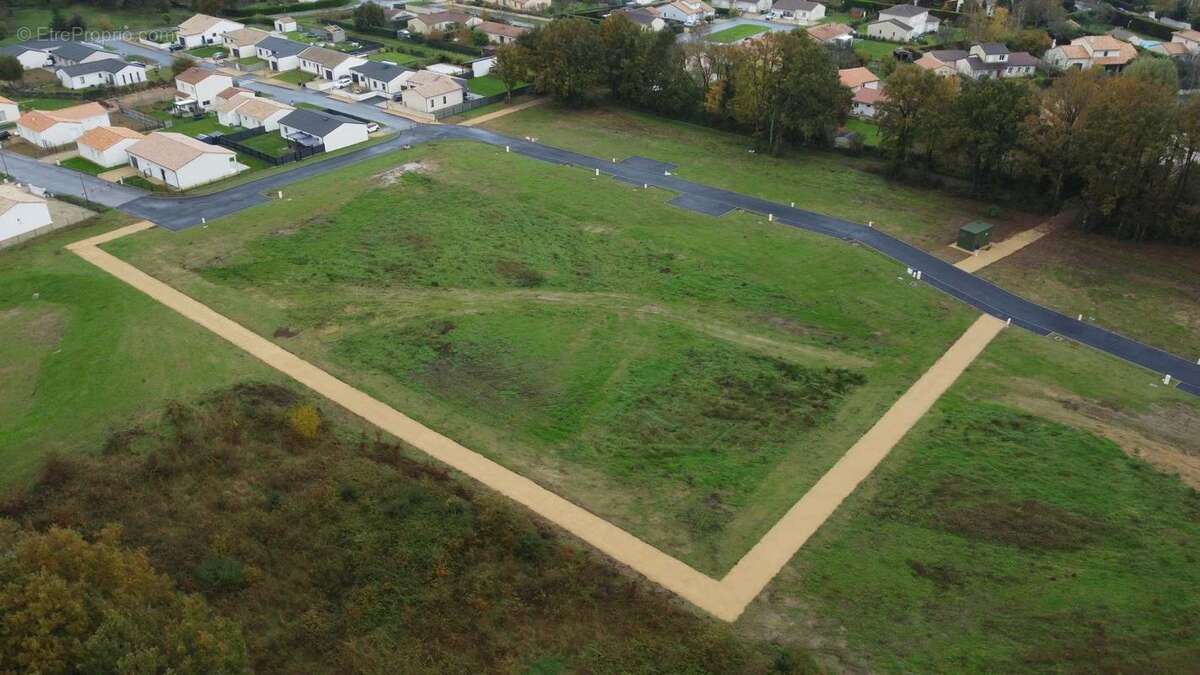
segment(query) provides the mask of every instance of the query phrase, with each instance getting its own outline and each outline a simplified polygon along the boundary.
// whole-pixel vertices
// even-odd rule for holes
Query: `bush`
[[[303,404],[294,408],[289,415],[289,426],[296,436],[305,441],[312,441],[319,435],[321,424],[320,414],[315,407],[309,404]]]
[[[196,579],[205,590],[211,592],[226,592],[239,590],[246,585],[242,565],[238,560],[222,556],[212,556],[202,561],[196,568],[195,573]]]

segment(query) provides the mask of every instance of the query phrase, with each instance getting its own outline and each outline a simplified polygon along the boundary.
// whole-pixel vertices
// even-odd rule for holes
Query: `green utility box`
[[[987,246],[990,242],[993,225],[981,222],[973,222],[962,226],[959,232],[957,244],[959,248],[969,251],[974,251]]]

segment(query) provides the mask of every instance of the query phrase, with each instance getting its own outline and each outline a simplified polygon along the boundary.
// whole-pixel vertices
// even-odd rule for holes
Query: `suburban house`
[[[329,152],[368,140],[368,133],[366,124],[346,118],[321,112],[304,109],[296,109],[279,120],[279,130],[281,135],[290,142],[308,147],[323,146],[325,151]]]
[[[252,57],[257,55],[256,45],[271,35],[268,32],[254,28],[243,28],[225,33],[223,39],[231,58],[243,58]]]
[[[77,148],[81,157],[103,167],[114,167],[120,165],[128,164],[127,148],[134,143],[146,137],[141,133],[124,127],[103,126],[90,129],[83,133],[77,141]]]
[[[1072,40],[1070,44],[1057,46],[1047,51],[1042,59],[1048,64],[1063,70],[1100,68],[1107,72],[1118,72],[1136,57],[1137,53],[1133,46],[1107,35],[1090,35]]]
[[[422,70],[412,74],[407,80],[403,93],[403,104],[407,107],[421,112],[432,113],[442,109],[462,103],[465,96],[465,88],[459,81],[449,76],[426,70]]]
[[[0,47],[0,56],[11,56],[16,58],[21,64],[24,70],[28,70],[46,67],[53,63],[52,53],[48,50],[34,48],[19,44]]]
[[[688,26],[694,26],[702,23],[706,20],[715,16],[715,9],[704,2],[697,0],[675,0],[670,3],[656,7],[661,17],[665,20],[679,23]]]
[[[0,242],[28,233],[51,224],[52,220],[45,199],[34,195],[15,185],[5,184],[0,186]]]
[[[914,62],[917,66],[933,72],[939,76],[948,77],[958,74],[958,62],[967,58],[970,54],[964,50],[932,50],[927,52]]]
[[[1173,32],[1172,35],[1171,43],[1182,45],[1189,53],[1200,53],[1200,31],[1190,29]]]
[[[344,29],[336,25],[330,24],[317,29],[316,32],[327,42],[336,43],[343,42],[347,39]]]
[[[639,7],[623,9],[618,11],[644,30],[655,32],[659,32],[666,27],[666,23],[658,12],[658,8],[652,7]]]
[[[71,42],[67,41],[54,48],[50,52],[55,66],[68,66],[113,59],[120,60],[121,57],[117,54],[96,49],[77,42]]]
[[[496,64],[498,59],[493,55],[489,55],[471,61],[467,64],[470,68],[473,77],[482,77],[488,75]]]
[[[267,62],[272,71],[283,72],[294,70],[300,67],[300,54],[309,46],[306,44],[274,36],[270,36],[256,44],[257,57]]]
[[[290,16],[283,16],[274,19],[274,29],[276,32],[283,33],[294,32],[298,30],[298,25],[295,19]]]
[[[410,31],[424,35],[429,35],[435,32],[450,32],[461,26],[468,26],[480,20],[473,20],[469,15],[459,12],[444,11],[427,14],[418,15],[408,21],[408,27]]]
[[[192,48],[206,45],[221,44],[223,36],[227,33],[245,28],[244,24],[227,19],[200,14],[196,14],[183,22],[178,26],[176,40],[178,44],[185,48]]]
[[[126,86],[146,81],[146,67],[142,64],[122,61],[118,59],[105,59],[56,68],[55,73],[63,87],[70,89],[82,89],[95,86],[112,86],[117,87]]]
[[[806,31],[811,38],[820,43],[828,45],[852,45],[854,37],[854,30],[850,26],[839,23],[827,23],[808,28]]]
[[[242,93],[217,106],[218,120],[221,124],[228,126],[236,126],[250,129],[261,128],[269,132],[278,129],[280,120],[296,109],[292,106],[269,98],[255,96],[253,93]]]
[[[158,180],[171,187],[181,190],[204,184],[238,173],[248,167],[237,162],[236,154],[230,149],[210,144],[182,134],[170,132],[154,132],[126,148],[131,165],[144,176]]]
[[[176,92],[174,104],[177,109],[191,109],[195,111],[207,111],[216,101],[217,94],[232,86],[233,82],[230,76],[215,71],[211,71],[196,67],[192,67],[176,76],[175,81]]]
[[[20,117],[19,107],[16,102],[1,95],[0,96],[0,123],[7,123],[14,122]]]
[[[488,21],[484,21],[475,26],[475,29],[487,36],[489,43],[498,44],[507,44],[513,42],[521,35],[527,31],[527,29],[511,25]]]
[[[776,0],[772,6],[772,12],[779,19],[805,26],[810,25],[825,17],[826,8],[823,4],[806,0]]]
[[[940,20],[930,14],[928,9],[909,4],[901,4],[881,11],[876,21],[868,25],[867,34],[873,38],[896,42],[909,42],[923,35],[936,32],[940,24]]]
[[[772,0],[713,0],[711,4],[717,9],[734,10],[744,13],[759,14],[763,14],[771,10]]]
[[[1164,56],[1175,58],[1186,56],[1192,53],[1183,43],[1171,41],[1173,42],[1162,42],[1149,47],[1148,51]]]
[[[887,100],[887,96],[885,92],[878,88],[873,88],[863,87],[854,92],[850,114],[859,117],[869,119],[876,117],[878,113],[878,105]]]
[[[214,109],[218,106],[225,104],[238,95],[243,94],[256,95],[251,90],[235,86],[231,86],[220,92],[216,96],[214,100]]]
[[[1006,78],[1032,76],[1035,72],[1038,60],[1027,52],[1010,52],[1003,43],[984,43],[973,45],[970,49],[966,58],[960,59],[956,62],[957,71],[964,76],[977,80],[991,77]]]
[[[856,92],[863,88],[874,89],[880,89],[880,81],[879,77],[865,67],[854,67],[856,68],[840,69],[838,72],[841,85],[851,90],[852,92]]]
[[[490,4],[522,12],[532,13],[541,12],[550,9],[553,0],[485,0],[485,4]]]
[[[17,132],[26,141],[43,148],[63,146],[73,143],[88,129],[110,125],[108,113],[101,104],[94,102],[84,104],[53,111],[41,111],[35,110],[27,112],[17,120]]]
[[[404,82],[413,70],[389,62],[370,61],[351,68],[351,76],[354,82],[363,86],[368,89],[389,94],[401,93]]]
[[[350,76],[350,68],[366,63],[366,59],[326,48],[313,46],[305,49],[299,54],[300,69],[331,81]]]

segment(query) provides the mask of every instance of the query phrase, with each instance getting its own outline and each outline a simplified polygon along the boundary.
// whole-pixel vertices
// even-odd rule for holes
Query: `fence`
[[[462,103],[437,110],[432,113],[437,120],[442,119],[463,113],[470,110],[503,101],[507,98],[506,94],[501,93],[490,96],[477,98],[466,100]],[[528,91],[532,88],[532,84],[514,88],[511,93],[514,96]]]
[[[148,130],[166,128],[171,126],[171,121],[167,120],[162,120],[125,106],[119,105],[118,110],[122,115],[131,119],[144,126],[143,130]]]
[[[291,146],[291,151],[284,155],[272,155],[239,142],[267,133],[264,128],[259,127],[221,135],[210,135],[204,139],[207,143],[222,146],[255,158],[273,166],[278,166],[298,161],[324,151],[324,145],[309,147],[295,145]]]

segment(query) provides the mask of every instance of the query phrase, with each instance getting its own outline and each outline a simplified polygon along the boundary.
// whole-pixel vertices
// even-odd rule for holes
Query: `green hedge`
[[[1167,41],[1172,40],[1172,34],[1176,29],[1162,24],[1143,16],[1118,12],[1117,15],[1117,23],[1122,25],[1132,31],[1136,32]]]

